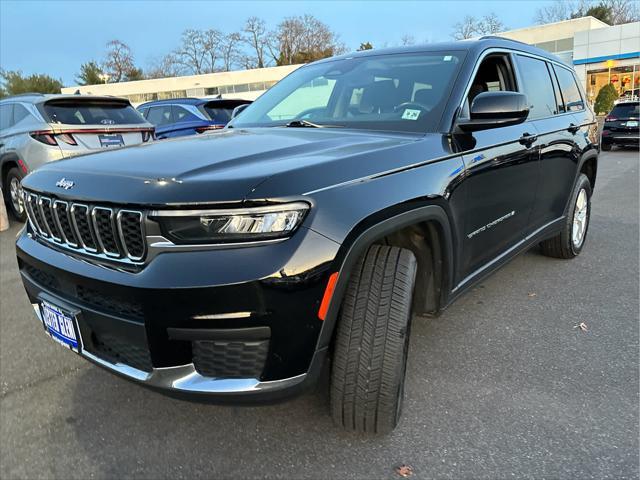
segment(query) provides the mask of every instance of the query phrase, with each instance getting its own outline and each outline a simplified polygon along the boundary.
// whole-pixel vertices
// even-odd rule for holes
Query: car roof
[[[639,104],[640,102],[640,100],[620,100],[622,101],[617,101],[615,104],[615,106],[631,104],[632,105]]]
[[[188,97],[184,98],[179,98],[159,100],[150,101],[139,105],[137,108],[162,105],[169,104],[176,104],[199,105],[219,102],[223,103],[230,102],[236,102],[251,103],[251,101],[242,99],[234,99],[216,98],[218,97],[210,98],[205,98]]]
[[[35,104],[40,104],[55,100],[75,99],[81,101],[88,101],[92,100],[126,102],[130,104],[129,100],[123,97],[109,96],[66,94],[52,94],[30,93],[25,93],[16,95],[5,97],[0,100],[0,103],[5,103],[18,101]]]
[[[503,48],[513,50],[518,50],[527,53],[533,54],[561,64],[566,65],[560,58],[544,50],[516,40],[493,35],[489,35],[474,39],[416,45],[378,49],[365,50],[328,58],[320,60],[313,63],[320,63],[329,62],[338,59],[344,59],[358,57],[392,54],[450,51],[466,51],[475,56],[479,55],[485,50],[489,48]]]

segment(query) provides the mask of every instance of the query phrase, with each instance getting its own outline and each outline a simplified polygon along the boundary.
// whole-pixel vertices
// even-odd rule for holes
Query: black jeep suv
[[[204,400],[263,401],[289,396],[314,383],[329,356],[331,360],[331,411],[336,422],[350,430],[378,433],[394,429],[401,411],[411,315],[435,315],[476,282],[527,248],[540,244],[544,254],[560,258],[575,258],[584,246],[597,167],[596,123],[572,70],[544,51],[513,41],[489,37],[474,41],[357,53],[316,62],[300,68],[274,86],[219,133],[123,149],[49,164],[23,179],[23,190],[29,221],[17,240],[18,261],[27,294],[46,332],[61,344],[111,371],[166,393]]]

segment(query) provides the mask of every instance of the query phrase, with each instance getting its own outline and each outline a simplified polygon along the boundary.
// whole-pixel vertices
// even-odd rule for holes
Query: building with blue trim
[[[611,26],[592,17],[580,18],[504,32],[498,35],[532,44],[555,54],[565,62],[573,66],[585,89],[589,101],[593,103],[599,90],[608,83],[613,84],[621,96],[638,94],[640,87],[640,22]]]

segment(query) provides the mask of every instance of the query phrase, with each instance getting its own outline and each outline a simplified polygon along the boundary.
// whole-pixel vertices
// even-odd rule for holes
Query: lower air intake
[[[263,371],[269,347],[269,340],[249,341],[225,341],[219,340],[211,341],[199,340],[192,342],[193,358],[194,366],[197,372],[206,377],[225,378],[252,378],[259,379]]]

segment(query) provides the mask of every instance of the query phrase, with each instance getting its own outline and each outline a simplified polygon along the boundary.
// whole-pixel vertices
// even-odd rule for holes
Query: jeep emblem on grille
[[[68,180],[63,177],[63,178],[56,182],[56,187],[62,188],[66,190],[72,189],[74,185],[74,181]]]

